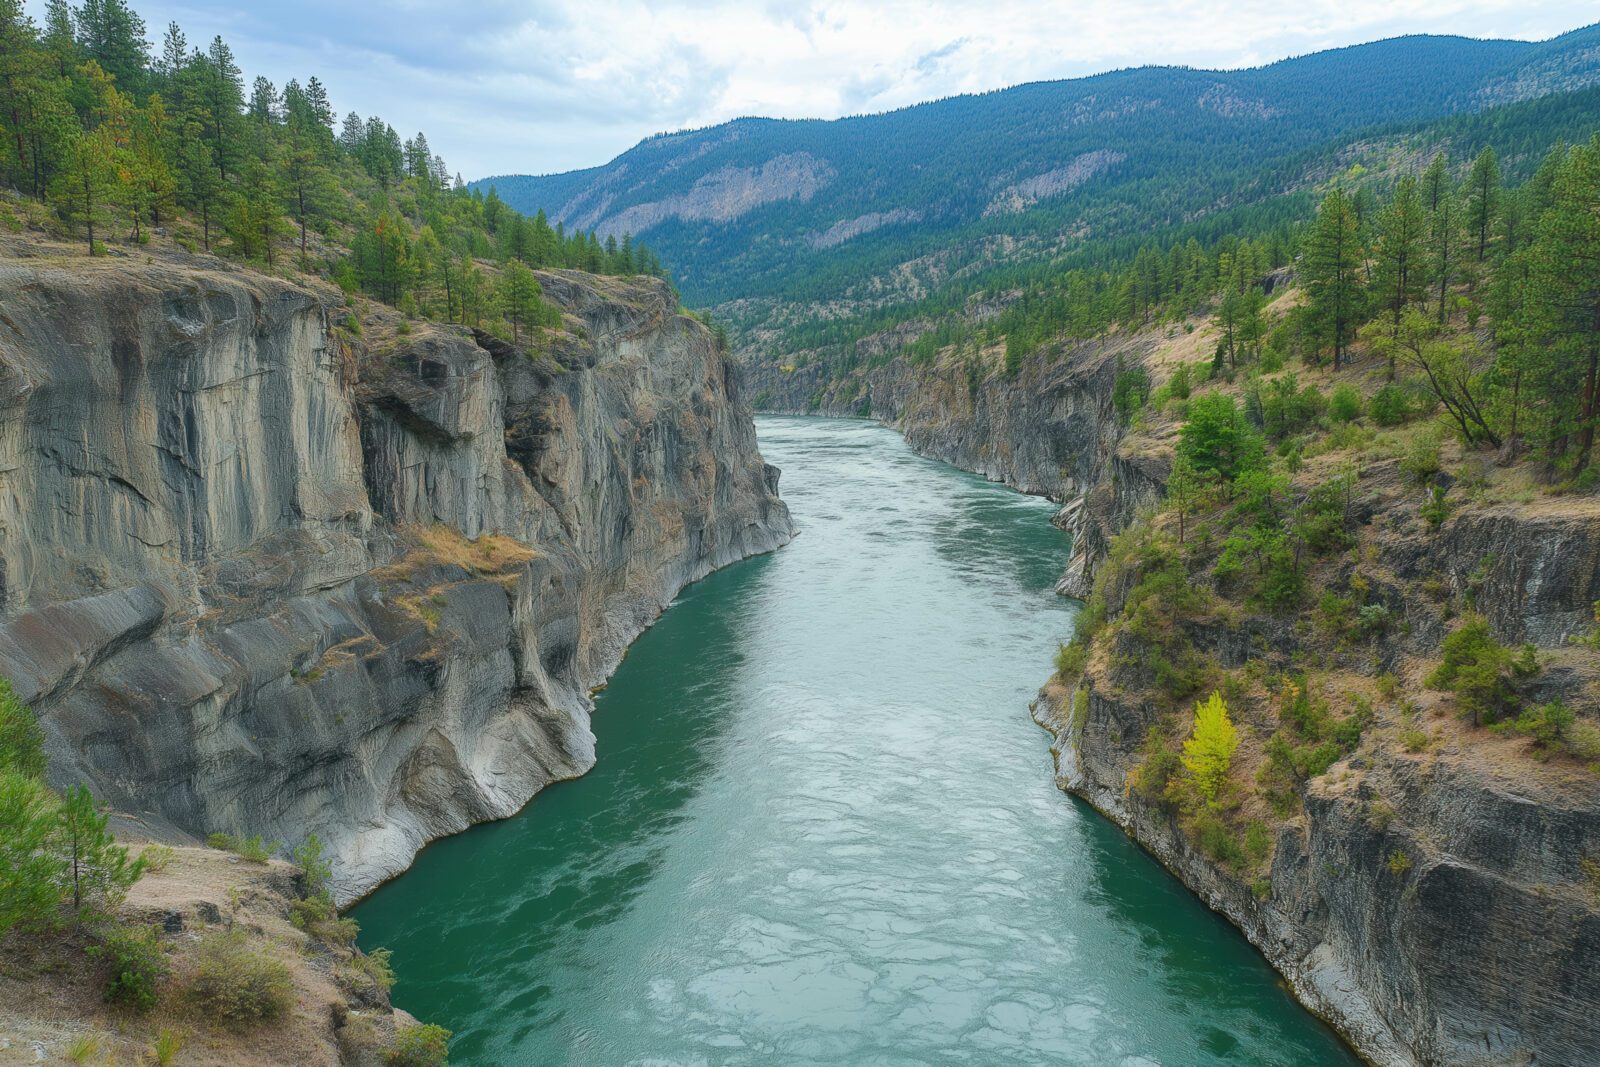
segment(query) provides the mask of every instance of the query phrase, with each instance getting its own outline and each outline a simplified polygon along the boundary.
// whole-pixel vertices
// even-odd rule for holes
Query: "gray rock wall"
[[[51,266],[24,260],[0,264],[0,668],[42,717],[57,783],[83,782],[147,824],[199,836],[220,830],[295,844],[316,832],[332,852],[338,896],[346,901],[403,869],[426,841],[517,810],[545,783],[583,773],[595,760],[588,695],[683,585],[728,562],[781,545],[792,533],[773,470],[762,463],[738,380],[704,328],[682,315],[664,284],[545,273],[545,291],[566,311],[566,330],[532,354],[459,328],[425,326],[368,344],[328,324],[336,296],[272,279],[172,263]]]
[[[1398,745],[1369,746],[1310,784],[1304,812],[1279,831],[1266,897],[1191,843],[1172,814],[1126,788],[1143,740],[1164,710],[1140,696],[1140,648],[1122,649],[1129,677],[1089,680],[1086,715],[1071,722],[1072,693],[1049,687],[1032,708],[1036,719],[1056,736],[1057,780],[1120,825],[1213,908],[1234,922],[1288,980],[1300,1000],[1339,1029],[1368,1060],[1384,1067],[1590,1066],[1600,1064],[1600,888],[1600,783],[1581,774],[1558,788],[1518,773],[1518,757],[1499,765],[1493,752],[1447,749],[1412,755]],[[992,373],[974,379],[959,361],[914,365],[898,359],[829,382],[815,365],[786,372],[769,364],[751,366],[752,390],[764,410],[872,416],[901,431],[917,451],[1065,503],[1056,521],[1074,533],[1073,552],[1059,591],[1086,598],[1112,538],[1163,498],[1171,448],[1146,433],[1126,434],[1111,409],[1118,355],[1129,366],[1147,350],[1133,338],[1067,348],[1058,360],[1030,363],[1014,381]],[[1460,510],[1433,537],[1383,537],[1375,558],[1402,583],[1372,590],[1406,625],[1382,653],[1391,665],[1404,656],[1435,656],[1446,629],[1437,605],[1409,591],[1424,580],[1438,580],[1485,611],[1501,641],[1554,649],[1591,628],[1600,580],[1600,524],[1573,517],[1569,509],[1501,505]],[[1191,634],[1202,654],[1235,668],[1265,645],[1287,656],[1298,646],[1292,627],[1247,625]],[[1398,850],[1411,865],[1397,874],[1389,862]],[[1582,682],[1555,671],[1555,687]],[[1111,590],[1113,614],[1126,590]]]

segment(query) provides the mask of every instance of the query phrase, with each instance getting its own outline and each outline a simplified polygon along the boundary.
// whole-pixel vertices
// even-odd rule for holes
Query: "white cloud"
[[[318,74],[341,111],[376,112],[407,134],[421,128],[450,164],[467,175],[553,171],[600,164],[653,131],[708,125],[741,115],[826,118],[898,107],[926,99],[1148,63],[1234,68],[1379,37],[1425,32],[1536,39],[1577,27],[1596,17],[1590,0],[1297,0],[1152,0],[1025,2],[1014,0],[656,0],[393,0],[387,3],[313,0],[134,0],[157,43],[168,20],[177,20],[195,44],[222,33],[251,77],[262,73],[277,82]],[[33,15],[42,14],[43,0],[28,0]]]

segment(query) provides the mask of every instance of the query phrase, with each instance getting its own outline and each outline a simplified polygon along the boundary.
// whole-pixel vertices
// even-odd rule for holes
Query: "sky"
[[[339,113],[379,114],[407,137],[421,129],[451,169],[472,178],[509,173],[550,173],[602,164],[652,133],[710,125],[742,115],[823,118],[887,110],[940,97],[1150,63],[1236,69],[1327,48],[1410,33],[1544,39],[1597,20],[1592,0],[973,0],[388,0],[132,0],[157,51],[167,23],[177,21],[194,47],[221,33],[250,79],[263,74],[278,85],[315,74],[324,82]],[[45,0],[26,0],[29,13],[41,18]]]

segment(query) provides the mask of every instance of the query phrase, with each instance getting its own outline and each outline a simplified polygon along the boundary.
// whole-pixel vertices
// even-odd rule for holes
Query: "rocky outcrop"
[[[413,327],[374,310],[359,331],[335,292],[178,260],[134,265],[16,260],[0,263],[0,667],[42,717],[57,783],[87,781],[111,803],[178,832],[256,834],[291,845],[316,832],[332,854],[339,899],[347,900],[403,869],[426,841],[515,811],[548,782],[582,773],[594,760],[589,694],[682,586],[718,566],[780,545],[791,533],[773,470],[762,463],[737,377],[703,326],[680,314],[666,285],[557,272],[540,275],[566,324],[530,351],[455,327]]]
[[[1600,849],[1600,787],[1575,775],[1560,782],[1519,773],[1518,760],[1456,744],[1413,755],[1396,744],[1370,744],[1308,785],[1303,814],[1278,830],[1267,878],[1253,884],[1208,854],[1183,830],[1178,816],[1129,787],[1142,758],[1141,741],[1162,716],[1154,704],[1091,680],[1077,722],[1070,713],[1072,693],[1048,688],[1034,706],[1035,719],[1055,734],[1058,782],[1114,820],[1212,907],[1232,921],[1286,978],[1301,1002],[1334,1025],[1370,1062],[1388,1067],[1600,1063],[1600,1034],[1593,1025],[1600,999],[1591,977],[1600,952],[1600,914],[1594,857]]]
[[[1302,1003],[1337,1027],[1368,1060],[1386,1067],[1600,1064],[1600,987],[1590,977],[1600,956],[1600,777],[1573,763],[1544,765],[1530,758],[1526,741],[1467,728],[1421,684],[1460,605],[1476,605],[1502,642],[1537,644],[1546,662],[1534,697],[1592,710],[1600,673],[1567,639],[1593,630],[1600,566],[1600,503],[1560,496],[1527,504],[1461,503],[1437,532],[1423,530],[1417,512],[1419,491],[1402,483],[1393,458],[1366,459],[1353,512],[1363,529],[1358,556],[1372,603],[1397,620],[1384,639],[1358,652],[1317,647],[1311,622],[1231,610],[1183,626],[1201,662],[1238,673],[1249,660],[1286,672],[1312,658],[1369,693],[1377,672],[1394,671],[1413,712],[1381,704],[1358,749],[1306,783],[1300,811],[1274,823],[1266,869],[1245,872],[1207,852],[1177,810],[1135,788],[1151,727],[1171,731],[1172,702],[1151,690],[1150,651],[1124,633],[1096,655],[1077,688],[1055,679],[1032,707],[1035,718],[1054,734],[1058,782],[1120,825],[1212,907],[1235,923],[1285,977]],[[1066,347],[1005,376],[993,360],[874,358],[842,376],[819,365],[753,367],[758,407],[795,413],[870,415],[899,430],[923,453],[1065,503],[1057,521],[1074,532],[1073,556],[1059,589],[1086,599],[1117,534],[1139,524],[1163,500],[1176,421],[1152,415],[1135,432],[1118,423],[1111,403],[1117,368],[1143,362],[1159,382],[1175,358],[1196,359],[1195,335],[1165,339],[1145,334]],[[1244,698],[1234,709],[1247,734],[1264,739],[1280,725],[1271,706]],[[1105,610],[1115,622],[1132,581],[1107,581]],[[1414,752],[1401,738],[1421,723],[1429,740]]]
[[[1111,401],[1119,367],[1136,365],[1162,342],[1154,331],[1064,345],[1041,359],[1027,361],[1014,377],[999,369],[999,353],[963,359],[948,355],[922,364],[899,357],[835,377],[823,363],[788,369],[767,360],[751,361],[745,368],[757,409],[778,413],[870,416],[899,431],[917,452],[1064,505],[1054,521],[1073,534],[1073,552],[1059,588],[1065,596],[1087,597],[1096,561],[1103,557],[1111,537],[1142,509],[1158,503],[1171,461],[1159,451],[1139,452],[1122,446],[1123,431]]]

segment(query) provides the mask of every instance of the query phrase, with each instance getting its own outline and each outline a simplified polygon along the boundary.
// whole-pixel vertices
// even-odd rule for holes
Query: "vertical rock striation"
[[[87,781],[119,808],[194,836],[223,829],[293,844],[316,832],[331,849],[339,898],[346,901],[401,870],[428,840],[516,811],[545,783],[583,773],[594,761],[589,694],[682,586],[723,564],[780,546],[792,532],[731,365],[663,283],[550,272],[540,278],[566,324],[533,353],[460,328],[422,325],[407,333],[380,309],[357,336],[332,292],[174,259],[137,266],[11,260],[0,269],[0,670],[40,714],[58,781]]]

